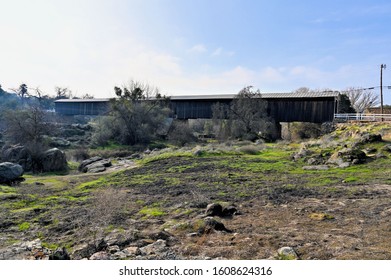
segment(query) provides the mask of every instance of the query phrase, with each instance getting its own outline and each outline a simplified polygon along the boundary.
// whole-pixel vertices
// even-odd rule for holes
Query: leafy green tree
[[[338,105],[338,111],[337,113],[347,114],[348,113],[356,113],[355,109],[352,106],[351,102],[349,98],[346,94],[341,94],[339,98]]]
[[[254,90],[252,86],[247,86],[242,89],[233,100],[229,106],[221,104],[217,104],[212,108],[213,112],[213,119],[216,120],[216,119],[220,120],[220,125],[218,129],[217,135],[249,140],[254,140],[260,138],[267,140],[275,140],[278,135],[274,121],[267,113],[267,101],[263,99],[259,90]],[[227,121],[222,120],[225,117]]]
[[[161,95],[158,89],[142,83],[132,81],[126,86],[113,88],[117,98],[111,100],[111,107],[109,116],[101,118],[95,131],[94,139],[100,139],[97,144],[101,145],[110,140],[115,140],[121,144],[132,145],[143,143],[148,143],[157,137],[160,129],[164,126],[165,121],[168,117],[170,112],[168,105],[167,99]],[[109,119],[112,121],[107,121]]]

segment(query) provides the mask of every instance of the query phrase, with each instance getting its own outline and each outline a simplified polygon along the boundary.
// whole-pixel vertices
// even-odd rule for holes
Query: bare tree
[[[85,99],[94,99],[94,96],[90,94],[87,93],[85,94],[80,98]]]
[[[47,122],[46,112],[39,106],[33,106],[23,110],[10,110],[5,113],[4,119],[6,124],[5,135],[8,143],[23,145],[28,151],[31,156],[33,172],[39,172],[42,170],[41,161],[41,155],[48,147],[44,136],[54,134],[54,127]]]
[[[352,106],[355,110],[356,112],[361,113],[365,111],[367,109],[371,107],[375,106],[379,104],[379,97],[371,90],[366,90],[366,89],[350,87],[340,93],[347,95],[349,98]]]
[[[72,99],[73,95],[72,96],[72,91],[65,87],[66,88],[59,87],[55,87],[55,95],[56,95],[55,99]]]

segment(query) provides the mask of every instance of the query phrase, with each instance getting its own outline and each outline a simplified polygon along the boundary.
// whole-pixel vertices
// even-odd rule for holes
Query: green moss
[[[295,260],[297,259],[296,256],[292,255],[279,254],[277,258],[279,260]]]
[[[30,223],[28,222],[24,222],[18,225],[19,231],[27,231],[30,227]]]
[[[139,161],[140,164],[146,164],[152,162],[170,158],[175,157],[191,157],[193,156],[191,152],[184,152],[176,151],[174,152],[170,152],[164,153],[154,156],[147,157]]]
[[[16,193],[17,191],[18,190],[14,187],[7,186],[3,185],[0,185],[0,193]]]
[[[147,208],[149,207],[145,207],[139,211],[139,214],[146,215],[144,216],[158,217],[166,215],[166,213],[164,211],[157,207]]]
[[[61,246],[59,245],[54,243],[42,242],[42,246],[51,250],[54,251]]]
[[[135,203],[139,205],[144,205],[145,203],[145,201],[140,199],[138,201],[137,199]]]
[[[23,181],[23,185],[29,184],[28,185],[34,184],[37,182],[45,184],[40,188],[45,188],[52,187],[56,188],[61,189],[67,186],[67,182],[59,177],[58,179],[58,176],[50,176],[46,177],[38,176],[28,176],[24,182]]]
[[[80,164],[77,162],[72,161],[68,161],[68,169],[71,170],[78,170],[78,168]]]
[[[79,185],[78,185],[77,189],[86,191],[97,188],[102,187],[102,186],[107,184],[107,180],[106,177],[100,177],[100,178],[95,180],[83,183]]]

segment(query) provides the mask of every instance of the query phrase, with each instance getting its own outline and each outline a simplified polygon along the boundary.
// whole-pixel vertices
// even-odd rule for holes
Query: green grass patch
[[[174,157],[193,157],[193,154],[190,152],[186,152],[177,151],[173,152],[170,152],[164,153],[154,156],[146,157],[138,161],[141,164],[146,164],[148,163],[157,161],[167,159]]]
[[[0,193],[16,193],[17,191],[18,190],[14,187],[12,187],[4,185],[0,185]]]
[[[30,223],[28,222],[24,222],[18,225],[18,227],[19,231],[27,231],[30,227]]]
[[[139,214],[146,215],[144,216],[151,217],[158,217],[166,215],[166,213],[161,209],[157,207],[151,207],[153,208],[145,207],[139,211]]]
[[[42,183],[45,185],[41,187],[43,188],[52,187],[60,189],[66,187],[67,183],[64,178],[63,180],[61,177],[55,176],[55,177],[51,175],[50,177],[48,174],[48,177],[44,176],[34,176],[28,175],[30,176],[24,176],[25,180],[22,185],[29,185],[34,184],[37,182]]]
[[[81,184],[77,186],[77,189],[84,191],[90,191],[90,190],[98,188],[108,184],[108,182],[107,177],[103,176],[95,180],[86,182]]]
[[[78,170],[78,168],[80,164],[77,162],[72,161],[68,161],[68,169],[71,170]]]

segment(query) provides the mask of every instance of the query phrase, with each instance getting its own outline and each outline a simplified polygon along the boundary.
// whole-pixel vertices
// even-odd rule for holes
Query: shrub
[[[170,131],[168,135],[168,140],[173,143],[180,146],[184,146],[184,145],[189,143],[193,143],[197,141],[197,139],[194,135],[187,122],[183,122],[179,121],[178,122],[174,122]]]
[[[238,147],[239,152],[246,154],[253,155],[254,155],[258,154],[261,149],[261,147],[252,145],[245,145],[247,146],[243,146],[239,148]]]

